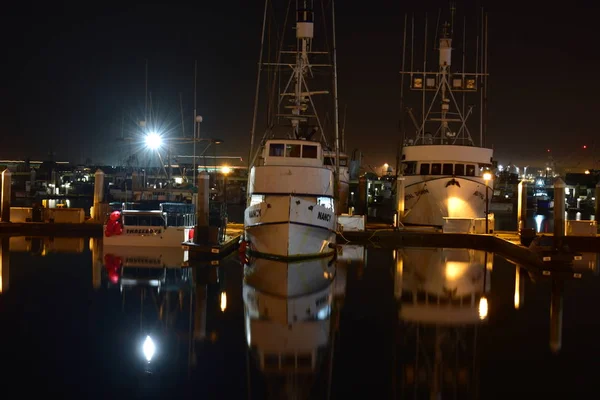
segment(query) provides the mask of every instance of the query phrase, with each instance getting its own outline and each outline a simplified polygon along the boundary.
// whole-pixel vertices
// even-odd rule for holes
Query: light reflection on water
[[[552,211],[544,213],[528,213],[526,224],[526,228],[535,228],[537,233],[552,233],[554,228],[554,215]],[[517,231],[517,219],[515,214],[503,212],[494,212],[495,230],[500,231]],[[565,212],[565,220],[573,220],[577,221],[590,220],[595,220],[595,215],[588,213],[584,213],[572,211]]]
[[[12,366],[4,382],[13,382],[24,373],[40,388],[79,393],[92,398],[118,395],[220,398],[340,398],[344,397],[419,398],[456,395],[460,398],[486,398],[492,394],[570,390],[569,379],[547,379],[560,373],[578,379],[580,390],[593,389],[593,371],[583,366],[600,355],[595,333],[598,322],[592,307],[600,298],[597,254],[585,254],[573,264],[582,275],[558,273],[550,277],[525,266],[517,266],[491,253],[469,249],[403,248],[392,250],[344,246],[336,263],[326,259],[294,263],[241,259],[235,254],[217,265],[189,263],[181,249],[108,248],[97,240],[73,240],[5,238],[1,241],[0,324],[0,343],[10,343],[1,354],[6,365]],[[73,389],[72,380],[79,382],[78,389]],[[507,387],[506,380],[517,382]]]

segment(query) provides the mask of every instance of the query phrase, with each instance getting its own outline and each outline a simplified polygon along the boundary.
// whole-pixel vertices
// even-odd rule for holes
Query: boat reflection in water
[[[402,332],[397,339],[399,364],[397,368],[401,385],[402,394],[420,397],[441,398],[455,395],[459,398],[475,398],[477,393],[477,377],[474,368],[478,325],[488,319],[488,298],[493,257],[492,253],[468,249],[426,248],[404,248],[396,251],[395,295],[399,302],[399,319]]]
[[[332,340],[337,330],[337,316],[336,299],[343,298],[345,290],[344,274],[337,273],[334,258],[321,258],[306,261],[289,263],[263,259],[255,259],[246,265],[244,272],[243,297],[245,308],[245,332],[250,355],[264,379],[266,393],[261,398],[320,398],[323,392],[329,389],[333,349]],[[256,388],[251,391],[256,395]]]

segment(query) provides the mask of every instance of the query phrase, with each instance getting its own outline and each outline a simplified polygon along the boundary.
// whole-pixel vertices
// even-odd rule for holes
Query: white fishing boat
[[[485,203],[490,201],[493,193],[491,177],[484,174],[492,168],[493,149],[483,147],[484,139],[487,78],[487,29],[485,21],[477,39],[477,52],[475,73],[466,72],[465,54],[467,45],[466,28],[462,31],[462,67],[459,73],[452,70],[452,54],[454,9],[451,9],[450,22],[444,23],[437,45],[437,71],[427,72],[427,52],[422,63],[415,61],[410,50],[410,66],[417,65],[424,67],[422,71],[404,70],[405,54],[402,63],[402,108],[404,108],[404,82],[408,79],[411,99],[422,106],[420,119],[409,108],[408,113],[415,127],[416,135],[414,139],[405,139],[402,147],[401,158],[404,189],[404,205],[403,224],[443,226],[446,218],[457,218],[466,219],[485,218],[488,208]],[[475,144],[469,126],[472,118],[479,119],[479,145]],[[479,101],[479,115],[474,117],[474,106],[469,105]],[[414,22],[413,18],[411,39],[414,43]],[[405,17],[405,45],[407,20]]]
[[[325,163],[324,149],[329,147],[318,109],[315,97],[330,94],[330,89],[313,91],[309,87],[308,81],[319,68],[333,70],[333,84],[335,123],[335,151],[339,156],[339,138],[338,134],[335,65],[327,62],[328,51],[321,51],[313,40],[315,14],[309,1],[298,3],[294,27],[284,26],[281,40],[289,39],[289,32],[295,32],[292,42],[293,49],[279,52],[276,62],[262,60],[262,47],[254,118],[251,139],[250,172],[248,182],[248,202],[244,217],[245,235],[248,252],[262,257],[303,258],[326,256],[334,253],[336,236],[335,183],[337,166],[333,168]],[[273,109],[266,123],[267,127],[258,149],[254,151],[254,140],[259,99],[261,69],[266,66],[276,73],[275,80],[284,79],[287,83],[274,101],[270,102]],[[265,24],[269,22],[265,11]]]
[[[193,235],[195,216],[193,208],[190,204],[165,203],[160,205],[160,210],[117,210],[112,212],[104,226],[104,235],[103,242],[105,246],[126,246],[179,247]],[[184,207],[181,211],[175,209]]]

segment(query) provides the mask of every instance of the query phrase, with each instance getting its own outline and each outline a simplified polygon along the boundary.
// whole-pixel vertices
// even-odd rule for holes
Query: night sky
[[[264,1],[232,0],[173,4],[93,3],[30,5],[3,5],[4,22],[0,28],[2,41],[0,131],[4,140],[0,150],[0,158],[45,158],[51,150],[57,159],[75,162],[118,163],[123,151],[116,139],[121,135],[122,121],[128,126],[143,113],[145,60],[149,62],[149,85],[154,109],[175,133],[181,130],[180,92],[188,135],[192,128],[194,60],[198,60],[198,113],[203,115],[202,134],[225,140],[218,153],[247,157]],[[559,166],[574,168],[598,168],[600,158],[596,116],[600,105],[600,82],[595,73],[600,66],[598,55],[597,13],[588,2],[562,2],[560,8],[537,2],[489,2],[485,6],[489,14],[489,114],[486,144],[493,147],[500,164],[544,165],[550,148]],[[347,106],[346,138],[348,150],[361,149],[367,165],[393,164],[399,133],[400,104],[399,87],[404,13],[415,12],[417,20],[428,10],[432,20],[445,1],[412,2],[391,1],[337,1],[339,100],[342,111]],[[457,1],[457,7],[475,12],[477,3]]]

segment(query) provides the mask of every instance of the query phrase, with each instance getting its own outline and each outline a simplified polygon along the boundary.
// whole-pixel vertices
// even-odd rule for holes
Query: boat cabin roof
[[[266,142],[263,153],[264,165],[299,166],[323,166],[323,151],[320,143],[314,141],[287,139],[271,139]]]
[[[144,216],[150,215],[163,216],[163,212],[159,210],[121,210],[122,215],[146,215]]]

